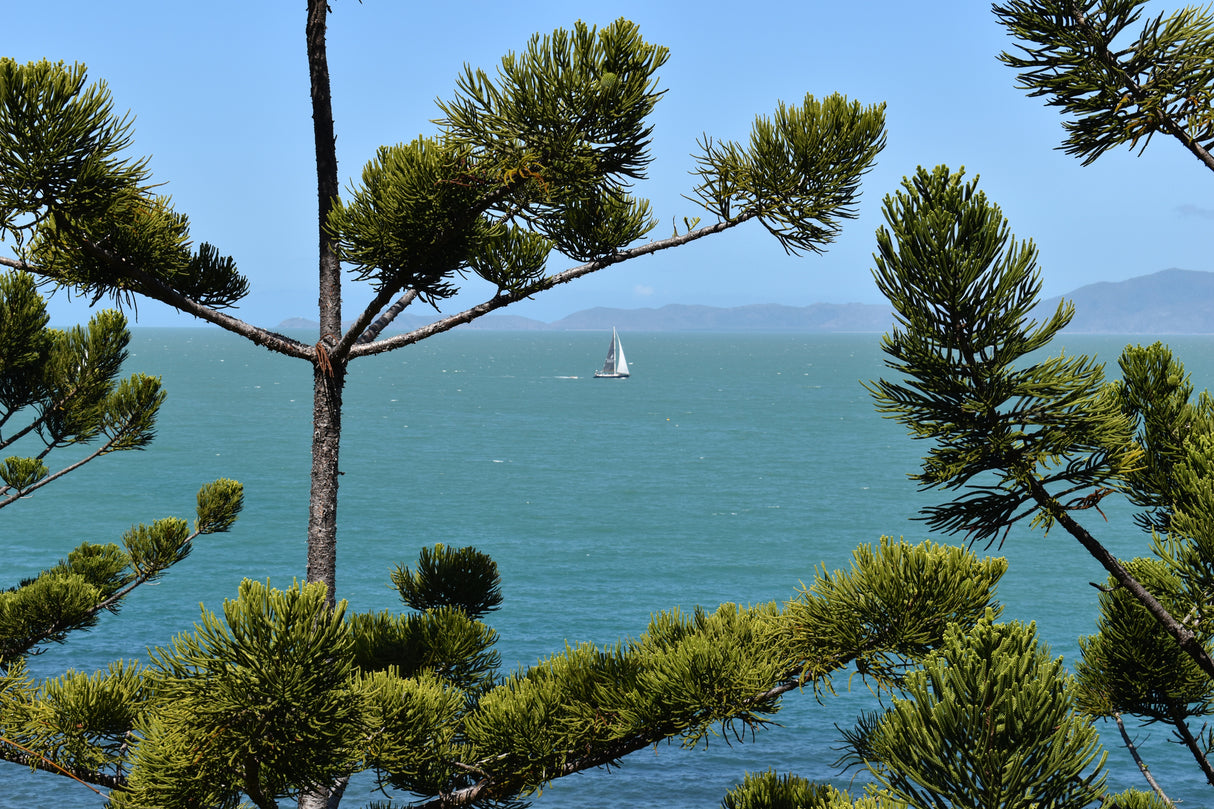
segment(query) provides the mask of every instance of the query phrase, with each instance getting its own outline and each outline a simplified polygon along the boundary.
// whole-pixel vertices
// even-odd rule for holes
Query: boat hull
[[[594,373],[595,378],[619,379],[628,378],[630,373],[616,329],[613,327],[611,343],[603,367]]]

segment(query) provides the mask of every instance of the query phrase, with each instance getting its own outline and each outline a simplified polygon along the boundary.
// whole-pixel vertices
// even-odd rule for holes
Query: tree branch
[[[345,358],[354,344],[369,341],[364,339],[365,333],[378,312],[385,306],[395,293],[392,289],[384,288],[379,290],[350,328],[346,329],[341,339],[332,350],[331,356],[340,360]]]
[[[0,759],[30,768],[67,776],[83,784],[96,792],[89,784],[94,784],[110,789],[122,789],[128,785],[125,777],[95,772],[76,767],[62,765],[44,756],[35,754],[27,749],[5,738],[0,737]]]
[[[265,794],[260,781],[260,764],[251,753],[244,757],[243,764],[245,783],[245,790],[250,799],[261,809],[278,809],[278,804],[269,796]]]
[[[27,435],[33,432],[46,422],[52,409],[48,407],[43,414],[36,419],[7,438],[0,439],[0,451],[5,449]],[[0,422],[2,424],[17,411],[10,411]],[[66,397],[59,402],[66,401]]]
[[[1128,735],[1120,712],[1114,712],[1113,716],[1125,744],[1140,771],[1157,796],[1171,809],[1175,809],[1175,805],[1163,791],[1141,758],[1135,745]]]
[[[606,745],[592,753],[566,761],[552,776],[551,780],[613,763],[630,754],[680,734],[686,729],[666,725],[651,729],[651,732],[616,741]],[[490,774],[484,774],[479,780],[467,787],[448,793],[444,793],[429,801],[413,805],[413,809],[449,809],[453,807],[466,806],[488,795],[496,786],[506,786]],[[779,696],[800,686],[800,679],[792,678],[783,681],[769,689],[743,701],[738,706],[739,711]],[[484,773],[484,768],[458,764],[460,769],[469,772]]]
[[[1194,757],[1210,785],[1214,785],[1214,772],[1209,761],[1189,729],[1181,706],[1175,700],[1169,700],[1167,704],[1168,713],[1177,734]]]
[[[38,644],[48,640],[58,633],[71,631],[80,626],[73,626],[100,614],[101,612],[115,608],[121,601],[135,589],[168,568],[164,567],[141,572],[115,592],[87,610],[85,616],[69,625],[58,626],[52,625],[33,636],[24,638],[11,649],[0,648],[0,662],[9,657],[24,654]],[[200,535],[200,531],[194,531],[178,546],[179,550],[188,546]]]
[[[132,268],[121,259],[93,245],[86,245],[85,249],[95,256],[108,262],[125,276],[137,282],[141,294],[242,336],[254,343],[284,355],[311,360],[314,354],[314,348],[280,334],[255,326],[197,302],[175,290],[169,285],[149,274]],[[39,268],[24,261],[0,256],[0,266],[5,266],[46,278]]]
[[[1149,97],[1140,84],[1134,79],[1108,47],[1073,1],[1068,8],[1102,65],[1123,83],[1134,102],[1141,107]],[[1159,106],[1153,111],[1163,131],[1177,139],[1210,170],[1214,170],[1214,157],[1192,137],[1188,133],[1163,107]]]
[[[87,456],[21,490],[16,494],[0,501],[0,509],[49,483],[77,469],[101,455],[106,453],[121,439],[132,432],[132,424],[129,420],[125,425],[107,440],[103,445]],[[54,448],[66,446],[68,442],[57,441],[50,444],[36,457],[42,461]],[[49,407],[44,415],[8,442],[9,443],[26,434],[37,425],[45,421],[51,409]],[[60,399],[54,406],[58,407],[69,401],[73,393],[69,393]],[[0,488],[0,498],[13,487],[5,485]]]
[[[408,290],[389,307],[369,326],[360,334],[357,341],[359,345],[373,342],[386,327],[418,297],[417,290]]]
[[[3,508],[57,479],[73,471],[106,452],[118,438],[114,438],[87,456],[60,470],[43,478],[30,486],[20,490],[15,494],[0,501],[0,508]],[[9,491],[12,487],[6,485],[0,488],[0,496]]]
[[[406,334],[355,346],[350,351],[351,358],[382,353],[415,343],[476,319],[510,304],[613,265],[695,241],[706,236],[725,231],[755,217],[757,212],[736,219],[724,221],[676,236],[621,251],[544,278],[520,290],[504,292],[487,301]]]
[[[1195,634],[1169,613],[1165,607],[1139,582],[1130,574],[1115,556],[1111,553],[1070,515],[1062,505],[1048,493],[1033,473],[1025,476],[1034,499],[1042,509],[1054,519],[1070,534],[1109,572],[1112,577],[1142,604],[1161,626],[1213,681],[1214,679],[1214,660],[1197,638]]]
[[[5,439],[0,439],[0,450],[3,450],[17,441],[42,427],[54,412],[65,405],[78,393],[83,385],[77,384],[48,406],[42,407],[42,415]],[[44,438],[42,439],[47,448],[38,455],[39,460],[45,457],[51,450],[65,446],[69,443],[61,439],[49,442]],[[6,422],[9,417],[17,410],[6,415],[0,423]],[[7,486],[1,492],[7,491]]]

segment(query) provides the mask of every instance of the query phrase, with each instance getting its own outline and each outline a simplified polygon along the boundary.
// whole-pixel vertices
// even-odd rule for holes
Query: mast
[[[621,376],[629,376],[629,371],[622,346],[614,327],[613,328],[613,345],[615,357],[615,363],[614,372]]]
[[[614,326],[610,346],[602,370],[595,372],[594,377],[599,378],[625,378],[629,376],[629,372],[617,330]]]

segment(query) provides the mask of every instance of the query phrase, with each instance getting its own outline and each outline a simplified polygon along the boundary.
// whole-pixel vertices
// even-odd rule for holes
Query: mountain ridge
[[[516,315],[487,315],[458,329],[497,331],[567,331],[619,329],[627,331],[845,333],[884,333],[893,325],[893,316],[887,304],[818,303],[805,306],[754,304],[728,308],[686,304],[670,304],[656,308],[627,309],[599,307],[581,310],[549,323]],[[1069,293],[1045,299],[1033,312],[1038,321],[1050,316],[1063,298],[1075,303],[1076,314],[1064,332],[1072,334],[1214,334],[1214,272],[1170,268],[1117,282],[1100,282],[1080,287]],[[390,333],[414,330],[432,322],[439,317],[407,314],[400,315],[389,328]],[[280,329],[316,329],[317,322],[293,317],[278,324]]]

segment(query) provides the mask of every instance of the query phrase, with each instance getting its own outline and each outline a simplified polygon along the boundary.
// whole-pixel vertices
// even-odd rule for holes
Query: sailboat
[[[617,379],[628,378],[630,374],[620,340],[614,326],[612,339],[604,365],[602,369],[594,372],[594,378],[606,378]]]

